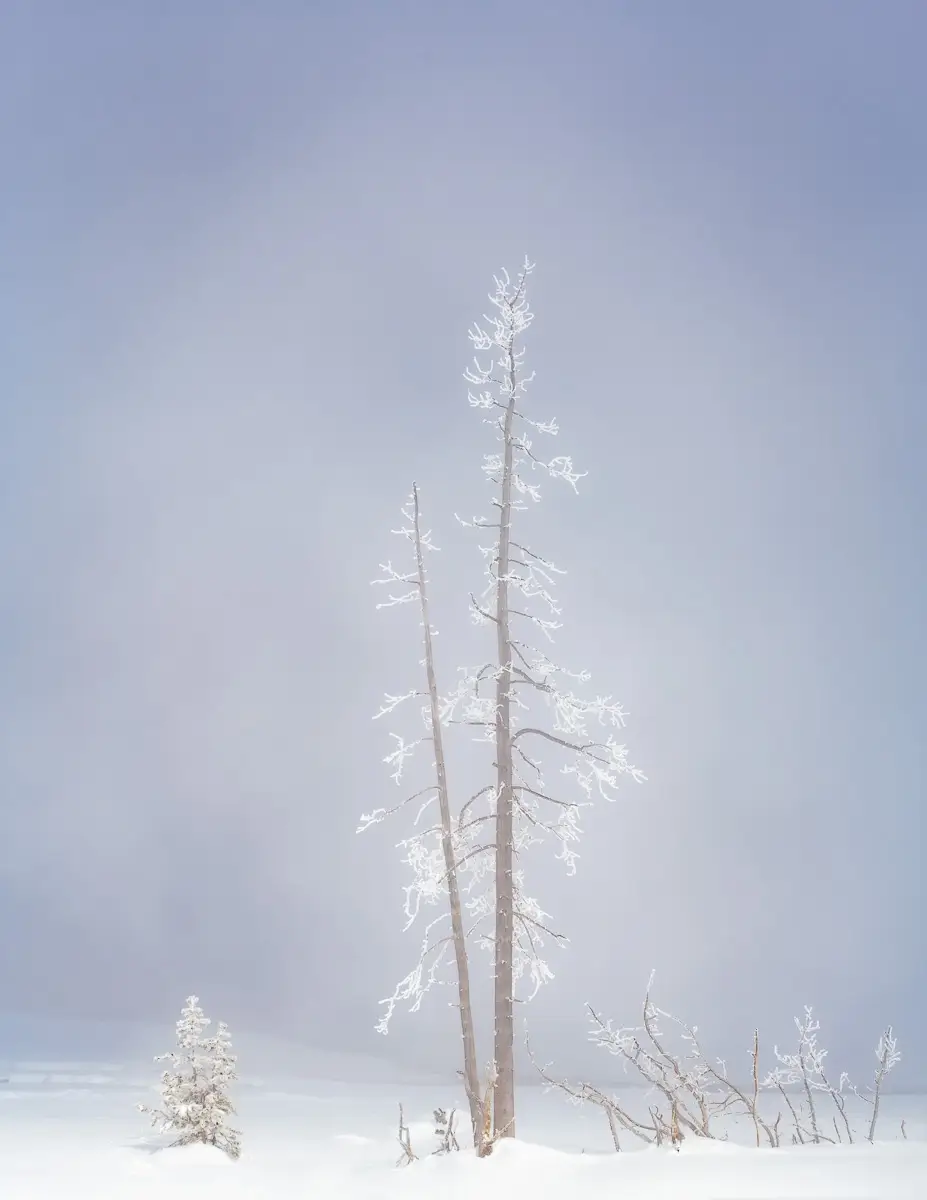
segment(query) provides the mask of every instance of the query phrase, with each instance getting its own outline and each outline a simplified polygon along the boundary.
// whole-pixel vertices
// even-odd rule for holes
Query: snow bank
[[[235,1163],[215,1149],[199,1146],[171,1149],[147,1135],[143,1119],[132,1109],[137,1094],[112,1088],[64,1094],[55,1090],[9,1093],[0,1122],[0,1199],[14,1200],[318,1200],[634,1200],[927,1200],[927,1142],[914,1140],[848,1147],[801,1147],[769,1151],[722,1143],[686,1142],[681,1151],[647,1148],[619,1155],[604,1151],[608,1133],[603,1123],[559,1103],[555,1097],[522,1092],[526,1140],[501,1144],[490,1159],[479,1161],[465,1152],[397,1168],[396,1089],[327,1090],[320,1084],[301,1093],[252,1093],[239,1098],[244,1157]],[[429,1109],[446,1099],[426,1089],[405,1096],[415,1148],[425,1155],[431,1147]],[[909,1101],[913,1127],[921,1127]]]

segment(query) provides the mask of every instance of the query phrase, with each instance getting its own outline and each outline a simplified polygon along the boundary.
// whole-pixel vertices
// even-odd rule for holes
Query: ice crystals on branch
[[[869,1104],[873,1110],[867,1139],[873,1141],[878,1118],[882,1087],[886,1075],[901,1060],[891,1026],[881,1036],[876,1051],[878,1063],[873,1086],[864,1093],[851,1083],[846,1072],[841,1073],[835,1085],[827,1076],[825,1066],[827,1051],[820,1047],[817,1039],[820,1026],[810,1006],[805,1006],[803,1018],[794,1018],[798,1036],[798,1047],[795,1053],[782,1053],[776,1045],[774,1051],[778,1064],[764,1079],[763,1087],[778,1089],[790,1110],[795,1128],[795,1140],[800,1143],[810,1142],[815,1144],[834,1141],[820,1127],[815,1099],[816,1093],[824,1093],[831,1098],[841,1118],[847,1140],[853,1143],[853,1134],[845,1107],[845,1093],[849,1091]],[[797,1087],[805,1099],[794,1103],[786,1091],[789,1086]],[[838,1140],[844,1137],[837,1126]]]
[[[384,575],[372,581],[373,586],[380,584],[410,586],[410,591],[395,595],[391,592],[386,601],[379,602],[376,606],[377,610],[415,601],[419,598],[419,592],[414,575],[399,573],[393,567],[390,561],[379,566]]]
[[[419,958],[412,970],[397,985],[393,993],[380,1002],[384,1010],[375,1027],[376,1032],[386,1035],[397,1004],[410,1001],[408,1012],[418,1011],[425,996],[439,980],[439,975],[452,940],[450,935],[434,941],[431,936],[432,930],[444,920],[447,915],[443,914],[426,926],[421,945]]]
[[[437,550],[430,532],[421,529],[418,492],[415,488],[402,514],[407,524],[391,532],[410,543],[413,570],[399,570],[390,562],[381,565],[381,577],[373,582],[389,589],[389,599],[376,607],[380,608],[415,602],[419,608],[424,654],[421,661],[428,690],[412,689],[402,693],[386,693],[375,720],[396,713],[408,701],[422,700],[418,710],[423,733],[411,739],[391,730],[393,748],[384,758],[397,785],[404,781],[419,748],[427,743],[432,749],[431,769],[433,782],[411,793],[393,808],[378,808],[361,816],[358,833],[410,806],[417,806],[412,833],[397,844],[411,879],[403,888],[404,930],[410,929],[424,910],[446,904],[448,908],[426,924],[416,963],[384,1001],[377,1031],[386,1034],[397,1004],[408,1003],[411,1012],[419,1008],[425,995],[438,983],[450,949],[455,951],[463,1026],[472,1020],[464,1010],[463,998],[469,995],[466,974],[466,938],[471,931],[464,928],[457,874],[460,864],[484,858],[493,847],[480,839],[485,826],[469,802],[456,817],[450,810],[441,731],[448,714],[437,692],[431,643],[435,632],[428,622],[427,576],[424,563],[426,554]],[[466,1072],[471,1092],[477,1086],[472,1050]],[[426,812],[433,812],[437,801],[438,818],[425,829],[418,828]],[[440,928],[449,920],[450,930]]]
[[[851,1084],[853,1093],[872,1107],[872,1114],[867,1139],[871,1144],[874,1140],[875,1132],[879,1114],[882,1089],[885,1078],[898,1064],[902,1057],[897,1045],[897,1039],[894,1034],[892,1026],[888,1026],[881,1036],[875,1051],[877,1062],[873,1087],[868,1087],[864,1093]]]
[[[746,1117],[753,1123],[756,1147],[764,1142],[773,1149],[784,1144],[780,1123],[786,1111],[791,1118],[793,1145],[854,1143],[854,1131],[846,1105],[846,1090],[860,1094],[843,1072],[833,1084],[826,1072],[827,1053],[818,1043],[819,1024],[809,1006],[797,1020],[798,1046],[794,1053],[775,1052],[778,1064],[760,1083],[760,1035],[755,1029],[750,1052],[750,1084],[730,1078],[724,1059],[709,1059],[700,1045],[697,1026],[691,1026],[654,1005],[651,999],[652,975],[644,999],[642,1028],[615,1027],[589,1007],[592,1024],[590,1039],[630,1065],[667,1102],[670,1120],[654,1106],[649,1108],[650,1121],[638,1121],[623,1109],[617,1097],[608,1097],[585,1084],[576,1089],[541,1072],[544,1079],[569,1095],[593,1100],[603,1106],[614,1121],[643,1141],[659,1144],[678,1126],[678,1134],[725,1140],[729,1131],[715,1126],[715,1117]],[[878,1063],[875,1084],[866,1098],[873,1109],[867,1140],[873,1141],[884,1071],[899,1060],[890,1027],[881,1038],[876,1052]],[[768,1104],[760,1104],[761,1089],[776,1088],[784,1107],[771,1121]],[[820,1115],[818,1106],[825,1095],[834,1105],[830,1124]],[[664,1035],[663,1021],[674,1028],[677,1045]]]
[[[401,735],[391,732],[389,736],[393,739],[395,745],[394,750],[384,757],[383,761],[394,768],[391,777],[398,785],[401,781],[404,768],[406,761],[413,757],[417,748],[425,739],[420,738],[408,743]]]
[[[875,1052],[879,1064],[877,1075],[882,1078],[896,1066],[901,1060],[901,1054],[897,1046],[897,1039],[894,1035],[892,1026],[888,1026],[881,1036]]]
[[[806,1005],[803,1018],[794,1017],[794,1022],[799,1035],[799,1047],[796,1053],[782,1053],[776,1045],[774,1052],[779,1065],[770,1072],[766,1081],[768,1085],[777,1085],[781,1082],[786,1085],[800,1084],[807,1078],[819,1077],[823,1071],[827,1051],[818,1046],[817,1036],[820,1029],[820,1023],[813,1015],[813,1008]]]
[[[576,872],[581,810],[597,795],[612,800],[622,775],[641,783],[646,776],[630,762],[627,748],[613,733],[625,724],[625,710],[610,697],[583,698],[575,690],[589,681],[588,671],[566,671],[531,643],[538,637],[549,644],[561,626],[561,608],[554,585],[566,572],[512,534],[513,517],[542,499],[537,473],[565,482],[575,492],[582,475],[567,454],[546,457],[538,451],[535,438],[560,435],[556,419],[533,419],[525,410],[533,374],[525,369],[525,348],[519,341],[534,321],[525,290],[534,265],[527,261],[514,281],[506,271],[495,278],[491,313],[469,331],[475,357],[464,373],[470,406],[483,411],[501,446],[483,457],[482,471],[493,488],[494,517],[456,518],[464,528],[492,531],[493,541],[479,546],[486,580],[481,594],[470,596],[470,615],[475,626],[494,626],[501,641],[498,662],[462,670],[455,690],[442,701],[443,719],[454,725],[471,727],[478,742],[509,746],[512,814],[511,854],[520,864],[513,872],[513,974],[530,973],[533,993],[552,973],[540,954],[545,938],[565,941],[546,925],[547,914],[523,893],[525,855],[540,841],[551,837],[569,874]],[[547,784],[540,752],[555,761],[557,774],[578,784],[580,800],[554,794]],[[478,901],[471,890],[471,908],[486,917],[495,915],[493,903]],[[531,715],[546,713],[547,723],[540,727]]]
[[[464,527],[489,532],[480,548],[485,584],[480,594],[471,594],[469,610],[474,625],[493,629],[492,661],[461,670],[450,694],[437,695],[423,555],[436,547],[421,529],[417,489],[404,513],[407,524],[394,532],[412,544],[414,570],[400,570],[387,561],[377,582],[388,590],[380,608],[419,602],[428,692],[387,693],[376,717],[395,714],[405,702],[423,696],[423,733],[412,739],[393,731],[393,749],[384,757],[397,784],[403,781],[421,744],[432,745],[435,786],[414,793],[392,809],[379,808],[361,818],[362,830],[419,799],[419,819],[437,797],[440,820],[398,842],[412,879],[403,890],[406,927],[447,898],[450,908],[427,925],[416,965],[385,1001],[379,1028],[384,1033],[397,1003],[405,1000],[414,1010],[437,981],[449,946],[457,959],[463,1043],[473,1045],[465,1021],[466,944],[473,937],[494,954],[493,1138],[514,1133],[513,1009],[517,982],[527,978],[529,998],[553,975],[542,953],[546,942],[564,943],[538,900],[526,890],[526,873],[533,846],[551,838],[568,873],[576,871],[581,810],[597,796],[611,799],[623,776],[643,782],[618,735],[626,720],[623,708],[610,697],[580,695],[590,676],[561,667],[533,643],[551,643],[562,622],[555,584],[564,571],[513,534],[513,525],[542,499],[542,478],[564,481],[575,493],[582,474],[567,454],[544,456],[536,442],[560,434],[556,419],[531,417],[525,409],[533,374],[525,370],[525,349],[520,340],[534,322],[526,292],[533,266],[527,259],[515,280],[505,271],[495,278],[491,313],[469,331],[474,357],[465,374],[469,403],[493,429],[499,445],[483,458],[482,471],[493,490],[491,515],[458,520]],[[480,789],[454,813],[449,807],[442,732],[448,726],[469,727],[475,740],[491,746],[494,782]],[[466,1072],[475,1130],[478,1114],[473,1071]],[[553,779],[575,783],[578,797],[558,794]],[[438,927],[450,915],[450,934]]]
[[[374,716],[375,720],[394,711],[399,705],[412,698],[420,697],[425,694],[417,690],[413,689],[400,695],[392,695],[387,692],[384,696],[384,703]]]

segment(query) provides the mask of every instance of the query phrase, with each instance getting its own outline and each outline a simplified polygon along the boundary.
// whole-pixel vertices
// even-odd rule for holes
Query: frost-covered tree
[[[175,1146],[199,1143],[215,1146],[236,1159],[241,1154],[240,1133],[228,1125],[228,1118],[235,1113],[229,1094],[231,1086],[237,1079],[236,1058],[232,1053],[228,1027],[220,1022],[213,1037],[204,1036],[212,1021],[204,1015],[197,996],[189,996],[176,1025],[177,1050],[157,1057],[155,1061],[170,1063],[161,1078],[161,1107],[156,1109],[144,1104],[138,1105],[139,1111],[150,1114],[152,1123],[160,1132],[176,1132]]]
[[[524,337],[533,322],[526,289],[534,266],[526,260],[515,281],[503,271],[489,297],[494,312],[470,330],[470,339],[477,356],[465,377],[470,386],[469,402],[495,431],[499,449],[484,456],[483,470],[493,490],[493,515],[462,522],[465,526],[492,534],[489,544],[481,547],[487,584],[480,596],[471,596],[470,609],[474,621],[495,631],[493,658],[463,673],[455,694],[449,699],[445,716],[481,730],[478,739],[491,743],[495,778],[481,795],[495,826],[492,888],[480,893],[478,886],[486,871],[480,858],[461,857],[461,867],[471,874],[469,907],[473,917],[489,919],[494,927],[483,939],[494,956],[494,1136],[513,1136],[515,1128],[514,1053],[514,1010],[516,986],[523,974],[531,978],[531,996],[553,975],[542,953],[545,939],[566,940],[548,924],[548,915],[527,889],[524,854],[538,840],[552,839],[569,874],[575,872],[581,810],[597,796],[613,800],[621,775],[642,781],[645,776],[629,762],[627,747],[618,739],[627,714],[607,695],[583,696],[590,674],[560,668],[535,641],[552,642],[562,612],[555,595],[556,577],[564,573],[516,532],[523,512],[541,499],[538,477],[562,481],[575,492],[581,475],[568,455],[545,456],[535,445],[535,436],[552,437],[559,433],[557,421],[532,418],[526,401],[533,374],[526,371]],[[578,785],[579,797],[561,794],[549,780],[552,757],[558,774]]]
[[[514,1019],[515,989],[524,974],[531,978],[531,998],[552,974],[542,952],[546,938],[565,941],[550,925],[548,914],[526,888],[525,853],[536,842],[551,838],[569,874],[575,872],[581,810],[597,796],[612,800],[622,774],[641,782],[646,777],[628,761],[628,750],[618,738],[627,713],[609,696],[580,694],[591,674],[559,667],[535,641],[552,642],[562,613],[555,596],[556,578],[564,573],[548,558],[532,549],[517,529],[522,513],[540,500],[539,477],[562,481],[575,492],[582,477],[567,454],[547,457],[534,446],[535,437],[557,437],[557,420],[536,420],[526,405],[534,372],[526,372],[524,338],[534,319],[526,296],[533,265],[526,260],[514,282],[504,270],[489,297],[494,312],[472,328],[470,338],[477,355],[466,375],[471,404],[494,430],[499,449],[484,456],[483,471],[492,488],[492,515],[461,522],[465,527],[491,532],[490,545],[480,546],[487,580],[482,594],[471,596],[471,618],[495,631],[495,656],[463,674],[448,707],[449,718],[479,728],[479,738],[491,744],[496,778],[483,797],[495,822],[495,857],[491,892],[471,901],[472,911],[491,918],[495,928],[484,939],[494,954],[495,1070],[494,1124],[496,1137],[515,1134]],[[559,774],[579,786],[579,798],[562,793],[549,781],[551,755]]]
[[[406,889],[405,912],[408,930],[423,907],[438,906],[443,910],[426,924],[417,963],[383,1003],[384,1011],[377,1028],[385,1034],[398,1001],[410,1000],[414,1012],[435,981],[449,951],[453,948],[463,1052],[463,1077],[468,1099],[475,1147],[482,1147],[483,1121],[469,975],[468,951],[458,877],[460,849],[468,827],[466,811],[455,817],[451,810],[433,641],[435,631],[430,622],[426,554],[436,550],[430,531],[423,530],[418,489],[415,485],[402,514],[406,524],[392,533],[411,543],[410,570],[395,569],[391,561],[381,565],[382,577],[373,582],[393,588],[378,608],[409,604],[416,606],[421,624],[425,690],[416,688],[399,695],[387,694],[376,718],[390,714],[407,701],[418,701],[422,730],[412,742],[393,732],[394,747],[386,759],[396,783],[402,785],[406,763],[420,745],[429,745],[433,756],[431,769],[434,782],[410,795],[389,810],[381,808],[362,815],[359,833],[411,804],[418,804],[415,826],[436,807],[438,817],[400,843],[414,880]],[[450,934],[441,932],[449,921]]]
[[[557,422],[534,420],[527,411],[527,392],[532,376],[525,372],[523,338],[532,321],[525,290],[532,266],[527,262],[514,283],[504,272],[490,297],[496,313],[470,332],[473,348],[493,357],[467,370],[471,405],[484,412],[501,445],[484,459],[484,471],[494,489],[494,517],[461,522],[469,528],[492,531],[492,544],[482,547],[487,583],[482,595],[470,597],[470,613],[477,624],[495,628],[493,658],[474,668],[462,668],[453,692],[439,699],[434,669],[422,551],[435,548],[420,527],[417,494],[413,493],[400,534],[414,546],[412,570],[398,570],[387,562],[379,582],[393,587],[385,604],[418,604],[424,636],[426,688],[388,696],[378,716],[391,713],[406,701],[418,702],[422,723],[412,741],[393,733],[394,745],[386,759],[398,783],[418,746],[429,745],[435,754],[432,782],[391,809],[378,809],[362,818],[362,829],[417,801],[416,827],[437,801],[438,819],[399,843],[413,877],[406,890],[407,929],[425,908],[438,904],[443,910],[425,926],[417,964],[387,1000],[379,1027],[384,1033],[397,1002],[410,999],[413,1011],[438,979],[447,954],[454,948],[465,1051],[465,1076],[476,1145],[486,1151],[498,1137],[514,1135],[514,1011],[516,985],[525,974],[531,981],[529,1000],[552,973],[542,954],[545,939],[566,940],[549,926],[547,914],[526,888],[525,858],[529,847],[549,835],[569,873],[575,872],[580,810],[598,795],[612,800],[622,774],[643,781],[617,736],[626,721],[623,709],[608,696],[586,697],[580,694],[590,675],[559,668],[533,640],[551,641],[561,613],[553,592],[560,569],[514,534],[521,513],[541,497],[536,474],[565,481],[575,491],[580,475],[566,455],[546,459],[533,450],[532,435],[556,436]],[[494,1052],[487,1091],[480,1101],[469,1002],[467,943],[471,938],[493,951],[494,963]],[[442,738],[447,724],[476,728],[477,740],[491,745],[492,778],[453,811],[450,806]],[[548,779],[545,766],[578,785],[579,795],[561,794]],[[450,918],[450,934],[439,929]]]

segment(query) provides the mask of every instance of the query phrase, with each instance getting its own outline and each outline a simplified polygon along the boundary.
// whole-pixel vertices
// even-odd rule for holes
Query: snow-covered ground
[[[237,1097],[244,1152],[239,1163],[200,1147],[159,1151],[134,1104],[151,1098],[156,1068],[91,1062],[25,1061],[0,1067],[0,1199],[8,1200],[225,1200],[309,1200],[383,1200],[390,1197],[427,1200],[538,1200],[581,1196],[586,1200],[723,1200],[808,1200],[812,1197],[927,1200],[927,1097],[885,1097],[881,1119],[884,1144],[757,1151],[730,1143],[686,1143],[680,1152],[645,1148],[615,1155],[601,1112],[573,1107],[538,1088],[521,1088],[519,1103],[519,1137],[482,1162],[464,1153],[396,1169],[398,1100],[403,1100],[415,1148],[425,1156],[433,1146],[431,1110],[456,1101],[451,1091],[435,1084],[345,1083],[285,1079],[279,1074],[239,1086]],[[906,1118],[907,1141],[900,1140],[901,1117]]]

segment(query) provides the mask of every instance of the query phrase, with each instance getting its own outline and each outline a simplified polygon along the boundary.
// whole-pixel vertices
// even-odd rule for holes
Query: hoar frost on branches
[[[478,843],[479,820],[469,816],[467,804],[456,817],[451,808],[443,740],[441,703],[437,685],[425,555],[436,550],[430,532],[422,529],[418,489],[416,485],[402,514],[407,524],[392,532],[411,544],[412,570],[399,571],[389,562],[381,565],[382,577],[374,582],[392,589],[378,608],[413,603],[418,609],[423,636],[425,691],[413,689],[400,695],[387,694],[375,719],[391,714],[406,701],[420,700],[421,733],[411,743],[393,732],[394,749],[385,757],[397,785],[401,785],[406,764],[422,744],[431,745],[434,783],[412,793],[391,810],[377,809],[361,817],[359,833],[408,805],[417,804],[416,832],[399,843],[413,876],[405,891],[406,930],[413,924],[422,908],[447,903],[446,909],[425,925],[418,961],[383,1004],[385,1010],[377,1027],[385,1035],[398,1002],[411,1000],[411,1011],[417,1010],[426,994],[436,982],[449,950],[454,950],[464,1066],[462,1073],[469,1104],[474,1145],[482,1154],[489,1151],[485,1136],[484,1102],[481,1097],[470,989],[467,938],[458,879],[460,865],[492,850],[491,845]],[[437,808],[437,817],[420,829],[422,820]],[[443,931],[449,921],[450,933]]]
[[[756,1146],[780,1147],[791,1123],[790,1141],[796,1145],[854,1143],[857,1136],[845,1103],[849,1092],[866,1101],[873,1109],[865,1138],[874,1141],[884,1079],[901,1058],[891,1027],[882,1034],[876,1052],[878,1063],[872,1087],[861,1093],[843,1072],[833,1081],[826,1069],[827,1050],[818,1043],[819,1024],[809,1006],[795,1022],[798,1037],[795,1052],[774,1051],[777,1066],[761,1077],[759,1031],[755,1029],[749,1053],[749,1074],[745,1068],[740,1078],[730,1074],[725,1060],[707,1054],[697,1028],[654,1004],[651,999],[652,975],[643,1000],[641,1025],[633,1027],[616,1026],[589,1007],[591,1041],[624,1061],[646,1085],[647,1116],[635,1116],[622,1098],[586,1082],[574,1083],[551,1076],[549,1069],[531,1058],[545,1083],[562,1091],[572,1103],[592,1103],[607,1115],[615,1149],[620,1151],[620,1130],[651,1144],[671,1143],[677,1148],[686,1137],[725,1140],[731,1120],[747,1118],[753,1126]],[[783,1106],[773,1120],[769,1105],[775,1092]],[[833,1104],[829,1124],[822,1105]],[[781,1128],[784,1112],[788,1114],[785,1129]]]
[[[138,1105],[139,1111],[150,1114],[154,1126],[162,1133],[174,1131],[178,1136],[172,1144],[178,1146],[199,1143],[215,1146],[236,1160],[241,1154],[240,1133],[227,1124],[228,1118],[235,1113],[229,1094],[230,1086],[237,1081],[236,1058],[231,1052],[231,1041],[227,1026],[220,1022],[213,1037],[203,1036],[212,1021],[204,1015],[196,996],[189,996],[177,1025],[177,1049],[154,1060],[171,1064],[161,1075],[161,1107],[156,1109],[144,1104]]]
[[[872,1087],[862,1091],[852,1084],[847,1073],[842,1071],[835,1084],[828,1077],[824,1066],[828,1051],[820,1047],[818,1040],[820,1025],[810,1006],[805,1006],[803,1017],[794,1019],[799,1041],[795,1053],[782,1053],[776,1045],[774,1052],[778,1065],[765,1077],[764,1086],[778,1089],[789,1108],[795,1129],[794,1140],[799,1143],[811,1142],[815,1144],[833,1140],[822,1132],[814,1099],[820,1092],[830,1097],[837,1109],[848,1141],[853,1142],[853,1134],[846,1112],[845,1098],[848,1091],[871,1106],[873,1110],[866,1138],[871,1144],[874,1140],[885,1076],[902,1060],[891,1025],[881,1034],[876,1050],[877,1066]],[[798,1087],[808,1106],[800,1104],[797,1111],[786,1090],[789,1086]],[[838,1127],[838,1140],[842,1136]]]
[[[481,547],[487,583],[482,595],[470,597],[470,612],[475,624],[496,629],[495,651],[490,661],[460,671],[457,687],[448,695],[437,694],[423,555],[435,547],[421,529],[417,490],[413,492],[399,535],[413,545],[411,571],[384,564],[379,582],[390,590],[380,607],[412,603],[420,607],[427,688],[386,695],[379,718],[410,702],[419,704],[422,725],[411,740],[395,732],[387,761],[398,784],[418,747],[429,744],[434,752],[434,783],[410,794],[392,809],[377,809],[361,818],[361,830],[410,805],[418,805],[412,834],[399,844],[413,877],[404,894],[407,929],[424,910],[449,901],[448,907],[425,925],[418,962],[385,1003],[379,1029],[385,1032],[397,1002],[409,1001],[414,1011],[436,981],[452,948],[456,958],[471,1117],[486,1133],[487,1101],[479,1099],[469,1011],[468,941],[474,938],[494,953],[495,1033],[492,1065],[492,1139],[514,1135],[514,1008],[516,983],[528,975],[531,996],[553,975],[542,953],[546,939],[566,940],[550,926],[548,915],[527,889],[524,855],[533,844],[552,837],[569,874],[575,872],[581,809],[598,796],[612,800],[622,775],[643,781],[620,737],[626,713],[610,696],[584,696],[589,674],[560,668],[536,642],[550,643],[561,622],[554,584],[563,571],[513,535],[516,516],[542,498],[537,477],[562,480],[575,491],[581,476],[568,456],[543,457],[534,449],[533,438],[558,435],[557,422],[532,419],[525,407],[532,376],[525,372],[522,339],[533,319],[525,292],[532,265],[526,262],[515,282],[504,272],[490,297],[495,313],[469,334],[477,355],[492,355],[466,371],[471,406],[485,413],[500,443],[499,450],[485,456],[483,470],[494,489],[495,518],[478,517],[461,524],[493,533],[491,544]],[[447,725],[470,727],[492,748],[494,778],[453,811],[449,803],[442,739]],[[541,755],[555,756],[554,772],[578,787],[579,796],[559,794]]]
[[[487,582],[481,595],[469,598],[473,622],[496,630],[494,659],[464,671],[444,710],[445,719],[476,728],[493,748],[495,779],[478,797],[496,827],[491,893],[477,891],[487,874],[481,862],[461,864],[469,875],[470,911],[480,920],[493,918],[493,930],[483,938],[494,954],[494,1060],[497,1073],[494,1115],[497,1136],[514,1135],[514,1007],[516,982],[528,973],[533,995],[552,973],[542,954],[545,939],[565,940],[548,925],[548,914],[527,891],[522,857],[530,846],[550,836],[568,872],[575,872],[581,809],[598,797],[613,800],[622,775],[642,782],[645,776],[631,764],[620,734],[627,718],[622,706],[606,695],[588,697],[580,692],[591,676],[585,671],[572,672],[556,664],[535,642],[551,643],[562,613],[555,595],[556,578],[564,571],[514,535],[518,515],[542,499],[538,477],[564,481],[575,493],[581,476],[568,455],[547,457],[535,448],[535,436],[552,437],[560,433],[556,420],[534,420],[524,407],[533,375],[525,370],[522,339],[534,320],[525,294],[533,266],[527,260],[514,282],[504,271],[489,298],[495,311],[471,329],[470,338],[477,356],[466,374],[470,403],[494,429],[501,449],[484,456],[483,470],[493,489],[494,515],[461,522],[468,528],[491,531],[491,543],[480,547]],[[580,799],[559,794],[540,755],[555,753],[561,777],[578,785]],[[542,724],[532,720],[532,697],[548,718]]]

